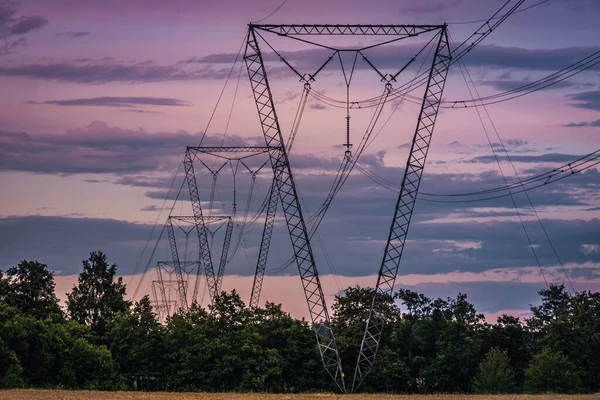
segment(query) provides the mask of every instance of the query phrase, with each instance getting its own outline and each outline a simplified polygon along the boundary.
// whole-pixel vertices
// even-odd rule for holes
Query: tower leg
[[[375,303],[378,298],[392,295],[393,290],[400,262],[426,159],[451,59],[447,33],[445,25],[441,30],[440,35],[429,76],[414,136],[393,218],[368,317],[353,380],[352,392],[360,385],[373,367],[383,330],[385,326],[385,319],[375,311]]]
[[[246,64],[266,144],[270,147],[269,153],[274,175],[292,244],[295,257],[309,309],[311,320],[324,366],[342,392],[345,391],[341,362],[337,349],[335,338],[331,329],[329,316],[310,244],[307,230],[300,206],[296,189],[284,145],[283,138],[275,110],[272,95],[270,90],[262,57],[256,38],[254,28],[250,26],[248,33],[244,59]]]

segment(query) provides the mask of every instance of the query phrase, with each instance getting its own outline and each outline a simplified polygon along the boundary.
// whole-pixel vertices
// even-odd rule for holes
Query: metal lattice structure
[[[216,286],[216,293],[219,294],[221,290],[225,269],[226,264],[227,264],[229,248],[230,246],[233,229],[233,222],[231,218],[228,218],[223,246],[217,275]]]
[[[196,216],[178,216],[172,215],[167,218],[166,227],[172,259],[172,261],[162,261],[157,264],[157,274],[158,280],[153,282],[153,294],[160,319],[164,320],[164,315],[169,316],[178,309],[186,310],[190,304],[198,301],[198,289],[202,274],[201,261],[181,261],[175,234],[175,229],[176,223],[192,223],[193,229],[197,231]],[[226,227],[221,253],[221,258],[216,282],[220,285],[223,279],[233,228],[232,216],[213,215],[203,217],[205,225],[208,232],[208,225],[226,222]],[[166,297],[167,288],[171,288],[175,282],[178,299],[174,301]],[[195,275],[193,292],[190,297],[188,279],[190,275]],[[175,275],[174,279],[165,280],[162,274],[166,272],[170,276]],[[205,247],[210,247],[207,242]]]
[[[272,236],[279,195],[275,179],[274,179],[272,183],[268,198],[267,209],[263,231],[260,245],[258,258],[254,277],[249,306],[251,308],[256,308],[259,306],[259,302],[268,256],[269,249]]]
[[[156,273],[157,279],[152,282],[151,290],[153,297],[153,306],[157,313],[160,322],[165,322],[168,317],[178,310],[187,308],[187,304],[183,305],[181,301],[180,289],[182,284],[184,292],[186,291],[188,283],[184,277],[182,271],[197,268],[197,262],[180,261],[178,265],[180,269],[178,272],[175,261],[158,261],[156,265]],[[173,293],[175,298],[171,297]],[[175,279],[172,275],[176,275]]]
[[[202,212],[193,163],[197,159],[206,167],[205,163],[197,157],[202,154],[206,154],[229,161],[236,160],[244,160],[255,155],[266,154],[272,151],[279,151],[280,147],[266,146],[187,146],[185,162],[186,175],[194,212],[194,216],[177,218],[183,218],[194,223],[199,234],[200,248],[200,261],[203,262],[210,257],[210,247],[208,241],[209,233],[203,233],[206,229],[206,225],[215,219],[224,218],[219,216],[207,216]],[[277,205],[279,199],[277,189],[271,189],[267,202],[265,223],[259,251],[250,305],[257,306],[259,298],[271,240]],[[217,296],[221,289],[226,265],[229,261],[228,256],[234,225],[233,218],[228,219],[218,271],[214,280],[214,285],[211,289],[209,280],[209,290],[211,294],[211,302]],[[213,174],[213,186],[216,180],[216,174],[209,167],[209,171]],[[194,290],[194,299],[197,294],[197,284]],[[207,274],[206,262],[203,269]],[[256,171],[251,174],[256,177]],[[227,154],[236,154],[233,157]]]
[[[416,128],[392,222],[369,313],[353,380],[353,391],[361,384],[373,366],[385,324],[384,318],[375,311],[374,305],[379,295],[391,296],[393,291],[396,278],[421,180],[442,96],[451,59],[447,32],[444,26],[440,35],[430,72]]]
[[[374,363],[385,321],[372,310],[379,293],[388,295],[392,292],[427,154],[450,62],[450,53],[446,25],[259,25],[249,24],[244,57],[259,118],[274,173],[274,183],[281,201],[290,238],[308,306],[311,320],[324,366],[342,392],[346,392],[344,376],[334,335],[331,329],[329,316],[314,259],[307,229],[301,209],[282,135],[257,36],[262,37],[257,31],[261,31],[289,37],[317,35],[395,35],[394,41],[428,32],[437,32],[439,36],[411,149],[381,267],[379,273],[375,293],[369,314],[353,381],[352,391],[361,384]],[[314,80],[315,75],[328,63],[331,58],[313,74],[301,74],[273,49],[269,46],[305,83]],[[382,75],[382,79],[387,82],[394,81],[399,72],[388,79]],[[341,50],[326,46],[321,46],[337,52]],[[302,42],[317,44],[304,39],[296,38]],[[262,284],[262,274],[258,283]],[[364,48],[353,50],[360,52]],[[371,62],[365,60],[375,69]],[[258,274],[257,266],[256,287]]]
[[[180,262],[179,255],[173,224],[171,217],[169,217],[166,224],[171,253],[175,269],[178,287],[178,291],[180,298],[180,306],[186,309],[187,307],[187,291],[183,281],[183,275]]]
[[[184,160],[184,165],[186,180],[188,187],[192,206],[194,223],[198,238],[199,244],[199,254],[198,258],[204,269],[204,273],[207,281],[211,303],[218,294],[217,289],[217,282],[215,277],[210,249],[208,242],[208,233],[201,205],[194,168],[193,159],[193,154],[188,147]]]
[[[272,167],[295,257],[309,309],[311,320],[314,327],[319,349],[325,368],[341,390],[345,391],[341,362],[333,333],[331,329],[329,316],[309,240],[308,233],[301,209],[289,162],[284,146],[284,141],[274,106],[274,102],[269,86],[265,68],[253,25],[250,25],[247,40],[244,57],[266,145],[272,148],[269,152]]]

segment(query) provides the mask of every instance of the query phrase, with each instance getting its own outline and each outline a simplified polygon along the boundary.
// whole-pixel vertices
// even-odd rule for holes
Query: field
[[[414,400],[417,396],[401,395],[348,395],[326,394],[307,394],[297,395],[275,394],[199,393],[156,393],[122,392],[76,391],[40,390],[9,390],[0,392],[0,399],[29,400],[75,400],[79,399],[90,400],[193,400],[272,400],[280,399],[295,400],[333,400],[337,399],[352,400],[364,399],[409,400]],[[485,396],[467,395],[426,395],[418,396],[421,400],[485,400],[489,399],[500,400],[600,400],[600,394],[570,396],[564,395],[510,395]]]

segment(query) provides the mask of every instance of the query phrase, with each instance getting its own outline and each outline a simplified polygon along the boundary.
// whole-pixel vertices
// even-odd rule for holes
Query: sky
[[[165,235],[158,237],[169,215],[190,215],[192,211],[181,165],[186,146],[257,146],[264,143],[246,68],[241,62],[248,24],[440,24],[447,23],[453,47],[464,41],[505,1],[451,0],[287,1],[271,0],[245,1],[71,0],[0,0],[0,269],[6,269],[24,259],[45,262],[55,273],[59,298],[71,289],[89,251],[102,249],[118,265],[133,298],[152,293],[156,262],[171,259]],[[522,7],[463,58],[464,67],[455,64],[450,68],[421,187],[422,193],[447,195],[490,190],[553,170],[596,151],[600,146],[600,65],[596,65],[572,78],[525,96],[483,107],[462,107],[453,102],[498,93],[535,81],[599,51],[600,2],[593,0],[526,0]],[[420,196],[416,205],[396,284],[436,297],[453,297],[461,291],[490,319],[505,312],[526,317],[529,306],[539,301],[538,291],[551,283],[565,283],[570,290],[600,290],[600,172],[596,165],[528,192],[481,201],[447,202],[479,197]],[[311,243],[329,307],[334,296],[350,285],[373,286],[380,265],[423,94],[423,87],[411,91],[411,97],[387,99],[359,163],[333,201]],[[342,160],[346,138],[346,95],[353,102],[380,96],[386,87],[374,69],[359,56],[348,88],[342,74],[349,70],[355,53],[349,51],[326,65],[312,84],[289,158],[307,223],[324,202]],[[202,154],[195,163],[201,201],[205,214],[233,216],[235,223],[223,287],[249,298],[264,217],[259,212],[273,179],[267,158],[261,153],[244,163]],[[302,74],[316,72],[333,51],[264,32],[259,40],[283,136],[289,137],[305,85],[280,57]],[[293,253],[282,213],[278,211],[262,299],[280,303],[296,317],[308,316],[296,267],[285,265]],[[380,72],[394,74],[408,64],[391,87],[396,89],[429,67],[433,32],[365,50],[364,55]],[[350,109],[350,140],[357,147],[376,111],[365,106]],[[347,50],[382,44],[382,37],[314,37],[326,45]],[[184,222],[176,230],[182,260],[197,259],[198,239]],[[223,224],[213,224],[212,255],[216,268],[222,252]],[[211,171],[218,171],[214,192]]]

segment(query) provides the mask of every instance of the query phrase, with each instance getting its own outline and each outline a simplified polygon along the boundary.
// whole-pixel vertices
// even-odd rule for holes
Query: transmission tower
[[[281,201],[294,253],[322,360],[325,368],[341,391],[345,391],[344,375],[326,304],[310,242],[310,236],[305,223],[284,142],[258,38],[265,40],[260,32],[296,39],[306,43],[317,44],[299,36],[338,35],[396,36],[391,42],[429,32],[436,32],[439,37],[415,133],[392,224],[369,315],[353,382],[352,390],[359,386],[373,365],[380,339],[384,321],[372,310],[378,292],[389,295],[392,291],[422,173],[450,62],[446,25],[259,25],[249,24],[244,57],[265,142],[269,149],[269,154],[274,175],[274,183]],[[337,49],[330,46],[325,47],[335,52],[324,64],[313,73],[302,73],[297,70],[269,45],[270,49],[294,72],[305,85],[309,85],[320,71],[336,56],[341,60],[340,52],[355,51],[355,62],[359,54],[379,75],[386,86],[387,95],[391,90],[391,85],[410,62],[395,74],[383,74],[366,57],[362,52],[366,47],[355,49]],[[350,138],[350,101],[347,100],[347,133],[345,158],[350,162],[352,158]],[[348,91],[354,66],[348,78],[344,70],[344,77]],[[386,94],[382,102],[387,100]]]

